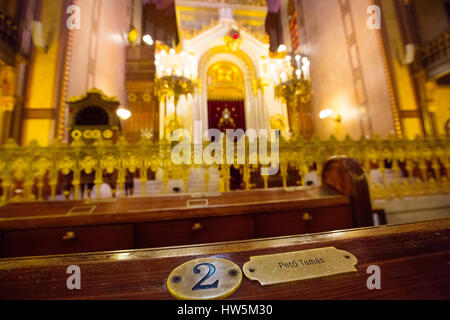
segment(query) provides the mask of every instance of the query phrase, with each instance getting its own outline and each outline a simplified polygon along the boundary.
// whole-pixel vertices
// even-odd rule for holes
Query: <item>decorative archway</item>
[[[252,114],[256,116],[245,118],[246,128],[251,128],[258,129],[262,127],[259,104],[257,97],[257,72],[254,64],[248,55],[240,49],[233,51],[228,46],[222,45],[210,49],[200,58],[198,70],[200,88],[199,95],[199,101],[194,112],[194,119],[202,121],[204,128],[208,128],[208,114],[207,110],[208,100],[208,71],[210,67],[219,62],[227,62],[236,66],[241,70],[244,78],[245,104],[244,109],[246,114]]]
[[[241,129],[246,130],[245,99],[245,82],[243,73],[237,65],[229,61],[220,61],[215,63],[208,68],[207,77],[208,128],[218,129],[224,133],[228,129]]]

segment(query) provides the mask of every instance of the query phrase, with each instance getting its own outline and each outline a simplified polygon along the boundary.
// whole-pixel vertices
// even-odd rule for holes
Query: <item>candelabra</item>
[[[294,57],[288,55],[283,59],[277,59],[276,63],[270,66],[271,75],[276,84],[275,87],[275,97],[286,102],[290,128],[293,135],[299,134],[301,129],[299,125],[299,109],[301,105],[305,105],[309,103],[311,98],[310,65],[309,58],[298,55]]]
[[[175,129],[179,128],[177,117],[177,109],[180,97],[194,94],[197,83],[197,68],[193,56],[189,55],[184,52],[178,53],[173,49],[168,50],[170,51],[162,50],[155,55],[156,72],[157,76],[155,82],[155,93],[165,104],[165,110],[167,110],[167,100],[170,96],[174,98],[174,115]]]

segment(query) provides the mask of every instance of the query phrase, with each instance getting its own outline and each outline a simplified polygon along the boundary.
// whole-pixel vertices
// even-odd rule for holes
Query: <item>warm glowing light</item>
[[[112,256],[112,259],[114,259],[114,258],[118,260],[127,260],[130,256],[131,254],[127,252],[125,253],[119,253],[114,256]]]
[[[284,44],[281,44],[278,48],[278,50],[277,50],[279,53],[284,52],[288,49],[287,48]]]
[[[146,44],[151,46],[152,44],[153,46],[154,42],[151,36],[147,34],[148,35],[144,35],[143,40],[145,44],[146,42]]]
[[[128,110],[123,108],[119,108],[116,113],[118,117],[119,117],[123,120],[126,120],[130,118],[131,116],[131,112]]]
[[[173,55],[175,54],[175,49],[171,48],[173,49],[170,49],[170,54]]]
[[[320,119],[325,119],[331,117],[333,115],[333,111],[330,109],[324,109],[326,110],[322,110],[319,115]]]
[[[138,38],[138,31],[134,28],[133,28],[129,31],[128,35],[128,39],[129,43],[135,43]]]
[[[287,61],[285,62],[290,62],[291,60],[291,56],[286,56],[285,60]]]
[[[297,62],[300,61],[301,57],[300,55],[297,55],[296,54],[295,59]]]
[[[298,79],[299,78],[301,77],[301,70],[299,69],[297,69],[295,73],[296,73]]]
[[[276,74],[276,65],[274,64],[270,64],[270,70],[271,74]]]

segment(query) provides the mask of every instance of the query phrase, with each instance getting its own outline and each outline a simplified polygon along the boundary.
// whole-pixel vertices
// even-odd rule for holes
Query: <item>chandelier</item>
[[[167,100],[170,96],[174,98],[174,121],[176,126],[178,126],[177,117],[177,108],[181,96],[186,96],[194,94],[197,83],[197,66],[193,56],[184,52],[185,51],[178,52],[174,49],[167,50],[163,49],[155,54],[156,77],[155,82],[155,92],[160,100],[164,100],[167,108]]]
[[[309,58],[297,54],[296,56],[288,55],[283,59],[277,59],[276,63],[272,63],[270,66],[270,74],[275,84],[274,91],[276,99],[280,99],[286,103],[291,130],[294,135],[298,134],[300,129],[298,126],[299,104],[308,104],[311,99],[310,63]]]

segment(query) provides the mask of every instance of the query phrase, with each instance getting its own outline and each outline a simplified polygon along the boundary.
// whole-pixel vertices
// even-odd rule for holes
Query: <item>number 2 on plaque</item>
[[[198,290],[203,290],[217,288],[218,286],[219,280],[216,280],[214,283],[210,284],[202,285],[202,283],[206,281],[208,279],[215,274],[216,270],[215,266],[209,263],[203,263],[196,265],[193,269],[193,273],[198,274],[201,272],[199,268],[201,266],[207,266],[209,269],[208,274],[199,281],[192,289],[193,291]]]

